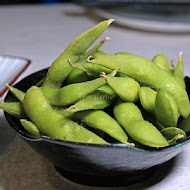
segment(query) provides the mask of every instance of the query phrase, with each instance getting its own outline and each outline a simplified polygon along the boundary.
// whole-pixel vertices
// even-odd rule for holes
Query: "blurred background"
[[[43,3],[57,3],[66,2],[70,2],[73,0],[0,0],[0,4],[8,5],[9,4],[23,4],[30,3],[28,4]]]

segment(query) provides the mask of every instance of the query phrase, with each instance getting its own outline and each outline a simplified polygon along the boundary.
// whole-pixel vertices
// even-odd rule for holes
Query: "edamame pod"
[[[69,75],[66,79],[66,84],[68,84],[79,83],[88,81],[88,76],[84,71],[77,69],[72,69],[71,73]]]
[[[93,92],[97,89],[107,83],[105,81],[103,78],[97,78],[99,79],[94,79],[94,80],[81,83],[71,84],[59,89],[55,89],[47,87],[41,87],[42,90],[45,96],[52,105],[60,106],[64,106],[69,105],[74,103],[80,99],[84,98],[84,97]]]
[[[73,68],[70,74],[69,75],[66,79],[66,83],[68,84],[77,83],[84,82],[88,80],[88,76],[84,71],[77,69]],[[95,52],[99,50],[99,48],[107,41],[111,39],[108,37],[105,38],[98,43],[82,56],[80,60],[77,62],[86,62],[89,56],[93,56]]]
[[[106,84],[105,80],[103,78],[99,78],[91,81],[83,82],[84,83],[71,84],[59,89],[55,89],[47,87],[41,87],[42,90],[44,94],[49,101],[52,105],[63,106],[72,104],[81,99],[84,99],[87,95],[92,93],[97,89],[102,86]],[[20,97],[20,100],[24,99],[25,93],[13,87],[11,87],[12,89],[12,94],[13,92],[15,96],[20,96],[21,93],[22,95],[22,97]],[[108,97],[108,98],[110,97],[111,98],[107,100],[102,100],[102,103],[109,104],[112,102],[109,100],[112,99],[112,93],[109,97],[109,94],[106,98]],[[114,76],[115,75],[117,71],[114,71],[110,74]],[[100,99],[103,96],[106,96],[105,92],[104,94],[101,94],[99,93],[101,95]],[[92,99],[96,97],[98,97],[93,94],[93,98],[89,98],[87,99]],[[101,102],[100,105],[102,105]]]
[[[41,135],[38,129],[35,124],[30,121],[24,120],[26,119],[21,119],[20,121],[25,130],[32,136],[36,138],[42,137],[41,136]]]
[[[178,76],[183,79],[184,77],[184,71],[183,58],[183,54],[184,53],[180,52],[178,58],[178,62],[173,71],[173,75],[176,76]]]
[[[36,86],[41,87],[43,85],[45,78],[42,78],[42,79],[38,81],[35,85]]]
[[[180,142],[186,139],[186,134],[182,129],[175,127],[169,127],[164,129],[160,132],[163,134],[163,135],[168,141],[173,139],[174,141],[178,141]]]
[[[158,54],[154,56],[152,60],[153,62],[154,63],[163,70],[170,74],[172,74],[171,70],[170,69],[168,61],[166,57],[163,53],[159,54]]]
[[[169,146],[169,144],[165,138],[163,136],[157,129],[155,126],[148,122],[144,120],[140,120],[136,121],[130,122],[126,128],[127,128],[127,131],[128,135],[136,141],[144,145],[151,147],[159,148],[161,147],[165,147]]]
[[[43,94],[40,88],[33,86],[27,91],[24,99],[23,102],[24,109],[26,114],[35,125],[36,125],[39,130],[41,134],[46,135],[53,138],[68,141],[85,143],[104,144],[108,144],[104,140],[90,131],[84,128],[73,121],[69,119],[65,118],[54,110],[53,109]]]
[[[153,113],[154,115],[155,107],[155,101],[157,92],[152,89],[149,87],[140,87],[139,92],[139,96],[141,104],[145,110],[149,112],[149,113]]]
[[[157,119],[156,121],[156,126],[158,129],[160,131],[166,128],[166,127],[161,124]]]
[[[113,19],[109,19],[111,20],[102,21],[97,25],[84,32],[74,39],[67,47],[64,51],[51,65],[45,78],[43,85],[45,87],[59,88],[64,80],[70,73],[72,69],[68,64],[66,60],[71,59],[72,62],[76,62],[80,57],[92,44],[105,30],[113,21]]]
[[[87,61],[88,58],[92,56],[92,58],[94,58],[94,54],[96,54],[96,57],[101,54],[101,55],[105,54],[100,48],[104,43],[110,40],[110,37],[106,37],[98,43],[88,51],[84,54],[84,57],[83,55],[79,62],[86,61]]]
[[[118,100],[115,105],[113,110],[114,116],[120,125],[125,128],[126,132],[127,131],[127,127],[130,122],[133,121],[139,120],[143,120],[143,117],[139,109],[134,103],[127,102],[121,101],[123,100]]]
[[[135,79],[136,81],[141,82],[158,89],[163,89],[172,96],[175,100],[177,104],[179,112],[182,116],[186,118],[189,115],[190,111],[189,99],[185,90],[175,79],[174,77],[161,69],[150,61],[142,57],[130,54],[128,55],[103,55],[95,59],[91,60],[92,63],[104,66],[110,69],[122,68],[119,72],[126,74],[131,77]]]
[[[107,74],[111,73],[113,70],[107,68],[100,65],[93,64],[91,63],[86,63],[88,64],[83,64],[84,69],[85,68],[87,72],[94,73],[92,74],[97,75],[101,72],[105,72]]]
[[[155,101],[155,114],[156,118],[160,123],[166,127],[176,126],[177,124],[178,119],[179,115],[177,106],[175,101],[173,97],[163,90],[159,90],[157,93]]]
[[[176,79],[179,84],[185,89],[186,87],[184,79],[184,71],[183,60],[183,56],[182,52],[180,52],[178,58],[178,62],[176,66],[175,66],[173,71],[173,75]]]
[[[8,87],[12,94],[14,94],[14,95],[18,100],[22,102],[24,98],[25,94],[26,93],[14,87],[8,85]]]
[[[110,116],[106,113],[104,111],[98,110],[86,110],[88,111],[84,111],[78,112],[73,114],[73,118],[83,121],[83,122],[88,124],[89,126],[100,130],[103,131],[112,137],[119,141],[123,143],[127,143],[127,140],[128,138],[126,134],[119,124]]]
[[[68,111],[71,112],[76,112],[84,110],[93,109],[103,109],[109,106],[114,100],[117,95],[116,94],[114,90],[107,85],[105,85],[99,88],[94,92],[81,99],[73,105],[68,108]]]
[[[9,114],[18,119],[25,118],[26,118],[25,112],[24,111],[23,106],[21,102],[7,102],[3,103],[0,103],[0,109],[2,109]]]
[[[169,145],[165,138],[162,135],[157,129],[157,128],[150,123],[144,120],[140,111],[137,106],[133,103],[125,102],[118,102],[114,108],[114,116],[118,122],[125,130],[131,138],[140,143],[147,146],[159,148],[160,147],[164,147]]]
[[[81,70],[87,73],[90,73],[94,75],[98,76],[100,72],[105,72],[107,74],[111,73],[113,70],[107,68],[100,65],[98,65],[90,63],[80,63],[82,62],[76,63],[74,64],[70,62],[71,63],[69,63],[71,67]]]
[[[140,86],[138,82],[137,82],[133,79],[129,77],[113,77],[105,75],[106,76],[103,76],[109,86],[114,89],[114,90],[119,97],[125,101],[132,102],[136,102],[139,98],[138,93]]]

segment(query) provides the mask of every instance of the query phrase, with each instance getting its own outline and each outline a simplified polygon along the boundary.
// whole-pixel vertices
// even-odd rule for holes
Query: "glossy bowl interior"
[[[27,134],[18,121],[7,113],[4,114],[7,120],[10,125],[18,134],[26,142],[35,150],[47,158],[55,167],[60,174],[69,179],[78,183],[97,186],[119,186],[128,185],[139,182],[149,176],[153,172],[155,168],[176,156],[178,154],[185,148],[190,141],[190,136],[183,142],[167,148],[148,150],[141,149],[134,147],[129,147],[123,144],[97,145],[79,143],[75,143],[57,140],[47,137],[43,137],[36,139]],[[46,75],[47,69],[44,69],[27,77],[14,86],[24,91],[26,91],[31,86],[35,84]],[[9,91],[5,99],[6,102],[15,101],[15,98]],[[190,85],[190,79],[186,77],[187,90],[189,93]]]

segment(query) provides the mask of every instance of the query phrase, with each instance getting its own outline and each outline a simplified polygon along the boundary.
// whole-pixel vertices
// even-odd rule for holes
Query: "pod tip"
[[[6,82],[6,86],[10,89],[11,86],[7,83]]]
[[[100,77],[104,78],[107,82],[108,79],[105,72],[100,72]]]
[[[108,22],[109,26],[113,21],[114,23],[114,19],[109,19]]]
[[[178,58],[181,63],[183,59],[183,52],[181,51],[180,50]]]
[[[101,42],[101,43],[105,43],[106,41],[110,40],[110,37],[105,37]]]

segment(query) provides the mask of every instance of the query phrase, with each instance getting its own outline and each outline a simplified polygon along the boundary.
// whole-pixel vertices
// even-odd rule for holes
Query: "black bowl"
[[[46,137],[42,137],[37,139],[31,137],[22,127],[18,120],[6,113],[5,112],[5,117],[12,128],[17,132],[19,136],[35,150],[47,158],[55,167],[58,172],[66,178],[78,183],[83,184],[97,186],[121,186],[133,184],[141,181],[148,177],[157,167],[176,156],[178,154],[185,148],[190,141],[189,137],[183,142],[170,147],[154,150],[146,150],[128,146],[123,144],[97,145],[67,142]],[[35,84],[46,75],[47,69],[44,69],[27,77],[15,85],[16,88],[26,91],[30,86]],[[15,98],[9,91],[5,99],[6,102],[15,101]],[[186,77],[187,89],[190,89],[190,79]]]

